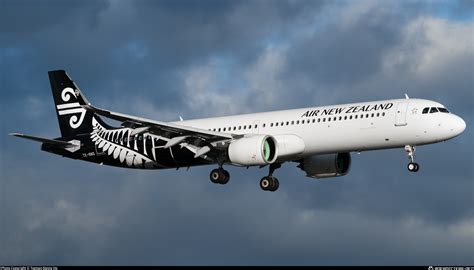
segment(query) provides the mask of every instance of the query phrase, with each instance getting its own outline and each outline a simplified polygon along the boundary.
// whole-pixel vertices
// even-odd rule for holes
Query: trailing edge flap
[[[9,135],[18,137],[31,140],[48,144],[53,145],[61,146],[64,147],[68,147],[75,146],[77,145],[67,142],[58,140],[50,139],[39,137],[33,136],[17,133],[10,133]]]
[[[83,105],[84,109],[90,110],[99,115],[112,119],[124,122],[132,122],[139,123],[144,126],[150,126],[154,130],[173,133],[179,136],[187,135],[193,137],[199,137],[204,139],[209,142],[233,139],[236,135],[224,133],[210,131],[198,128],[191,127],[179,125],[171,123],[162,122],[139,117],[114,112],[94,107],[90,103],[87,105]]]

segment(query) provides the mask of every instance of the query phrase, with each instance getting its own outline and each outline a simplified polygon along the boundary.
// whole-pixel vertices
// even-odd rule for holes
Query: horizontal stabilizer
[[[31,140],[48,144],[62,146],[64,147],[75,146],[74,144],[68,142],[57,140],[50,139],[39,137],[33,136],[17,133],[10,133],[9,135],[18,137]]]

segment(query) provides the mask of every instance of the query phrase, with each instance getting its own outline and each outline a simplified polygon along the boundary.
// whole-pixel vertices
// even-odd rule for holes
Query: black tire
[[[216,184],[220,183],[222,177],[222,173],[221,170],[217,169],[213,169],[210,174],[210,178],[211,182],[216,183]]]
[[[271,188],[272,184],[271,178],[270,180],[268,177],[263,177],[260,181],[260,188],[265,191],[267,191]]]
[[[229,183],[228,182],[230,179],[230,175],[228,171],[224,170],[222,170],[222,176],[223,176],[220,182],[218,183],[223,184]]]
[[[270,190],[270,191],[274,192],[275,191],[279,188],[279,182],[277,178],[273,177],[272,178],[272,186]]]
[[[418,171],[420,167],[418,163],[415,163],[415,168],[413,172],[417,172]]]

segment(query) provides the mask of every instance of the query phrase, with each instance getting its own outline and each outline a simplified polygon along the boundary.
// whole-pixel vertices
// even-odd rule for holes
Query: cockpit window
[[[443,113],[449,113],[449,111],[445,108],[443,108],[439,107],[438,110]]]
[[[427,114],[428,113],[430,108],[428,107],[427,107],[423,109],[422,114]]]
[[[430,112],[430,113],[434,113],[438,112],[438,109],[435,107],[431,107]]]

